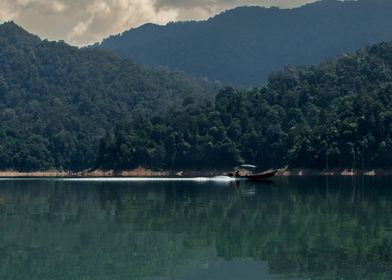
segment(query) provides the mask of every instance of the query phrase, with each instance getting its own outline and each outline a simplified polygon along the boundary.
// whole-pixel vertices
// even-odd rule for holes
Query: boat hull
[[[259,181],[269,179],[273,177],[277,172],[277,170],[269,170],[271,171],[267,171],[260,173],[255,174],[240,176],[242,175],[234,176],[232,177],[236,179],[236,180],[247,181]]]

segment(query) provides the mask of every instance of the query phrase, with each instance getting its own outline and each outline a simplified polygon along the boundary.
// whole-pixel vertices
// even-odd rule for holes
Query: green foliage
[[[121,58],[106,51],[74,48],[60,42],[41,41],[38,37],[31,35],[12,22],[0,25],[0,169],[14,168],[19,170],[54,169],[80,170],[91,166],[96,158],[100,139],[119,122],[155,115],[165,111],[172,106],[181,105],[183,99],[189,96],[209,98],[215,91],[216,86],[207,82],[188,77],[181,73],[176,74],[144,68],[126,59]]]
[[[36,170],[51,169],[81,170],[91,166],[120,169],[142,166],[157,169],[195,169],[228,168],[242,162],[253,163],[262,168],[283,166],[322,168],[390,168],[392,159],[392,44],[384,43],[310,67],[287,68],[271,75],[267,87],[239,90],[228,87],[218,93],[213,104],[212,97],[217,85],[176,74],[146,69],[106,51],[74,48],[62,43],[42,41],[12,23],[0,26],[0,169]]]
[[[96,166],[123,168],[135,167],[140,165],[153,168],[226,168],[245,161],[264,167],[280,167],[288,164],[292,167],[329,168],[374,168],[381,167],[390,168],[392,160],[392,44],[382,43],[316,66],[293,69],[288,67],[281,72],[271,75],[268,86],[259,89],[241,90],[226,87],[217,94],[214,107],[208,102],[186,102],[183,108],[168,113],[163,119],[132,123],[118,128],[112,145],[107,149],[101,149],[100,154],[111,154],[111,160],[96,162]]]

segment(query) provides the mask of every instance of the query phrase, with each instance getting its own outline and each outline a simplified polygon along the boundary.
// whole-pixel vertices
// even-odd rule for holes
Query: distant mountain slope
[[[43,41],[11,22],[0,26],[0,169],[14,168],[22,170],[56,168],[79,169],[90,166],[95,158],[100,138],[118,122],[160,113],[171,107],[181,105],[183,99],[190,96],[212,97],[216,90],[214,85],[178,74],[146,69],[128,60],[106,51],[73,48],[64,43]]]
[[[356,50],[369,44],[392,40],[392,0],[370,0],[348,1],[325,0],[289,10],[274,8],[242,7],[227,11],[206,21],[173,23],[163,26],[148,24],[108,38],[98,46],[112,50],[117,53],[131,58],[140,63],[148,65],[162,65],[210,78],[237,84],[253,85],[265,83],[269,73],[279,70],[285,65],[305,65],[317,63],[324,59],[343,52]]]

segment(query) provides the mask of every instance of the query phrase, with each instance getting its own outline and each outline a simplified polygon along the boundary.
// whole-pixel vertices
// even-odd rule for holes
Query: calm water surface
[[[276,178],[273,183],[242,183],[238,185],[227,182],[104,182],[45,180],[0,180],[0,279],[38,279],[43,280],[78,279],[128,279],[166,280],[171,279],[191,280],[278,279],[392,279],[392,177],[351,178],[301,177],[297,178]]]

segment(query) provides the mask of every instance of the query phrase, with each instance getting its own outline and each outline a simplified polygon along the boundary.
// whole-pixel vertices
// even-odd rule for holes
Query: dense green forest
[[[327,61],[317,66],[294,68],[286,67],[283,71],[270,75],[268,86],[246,90],[236,90],[229,87],[222,90],[216,96],[215,103],[208,101],[199,101],[188,98],[184,100],[182,108],[171,111],[164,115],[128,123],[124,122],[115,129],[114,135],[108,135],[101,141],[100,153],[95,166],[120,169],[141,166],[153,168],[196,168],[200,169],[232,167],[240,162],[252,163],[262,167],[280,167],[288,165],[292,167],[327,168],[364,168],[391,167],[392,159],[392,43],[382,43],[339,58]]]
[[[89,167],[94,163],[98,150],[99,139],[119,121],[129,121],[135,118],[149,117],[166,111],[169,107],[181,105],[183,99],[189,96],[211,98],[217,91],[217,85],[190,77],[184,74],[153,70],[141,67],[127,59],[121,58],[107,51],[75,48],[61,42],[43,41],[11,22],[0,25],[0,169],[37,170],[56,168],[56,169],[77,170]]]
[[[242,7],[227,11],[206,21],[172,23],[162,26],[148,24],[105,39],[99,46],[133,59],[139,63],[156,66],[167,66],[173,69],[180,69],[193,74],[234,84],[257,85],[264,84],[267,80],[269,73],[280,70],[284,65],[290,64],[296,66],[318,63],[327,58],[349,51],[354,51],[367,45],[392,40],[392,22],[391,18],[392,0],[370,0],[348,1],[324,0],[293,9],[287,9],[252,7]]]
[[[350,168],[390,168],[392,159],[392,43],[383,43],[309,67],[285,67],[282,71],[271,74],[267,86],[247,89],[224,88],[218,91],[219,85],[189,77],[184,74],[148,69],[103,50],[73,48],[62,42],[43,41],[12,23],[0,25],[0,169],[33,170],[61,169],[68,170],[79,170],[92,167],[122,169],[140,166],[156,169],[195,169],[228,168],[242,162],[253,163],[262,168],[275,167]]]

